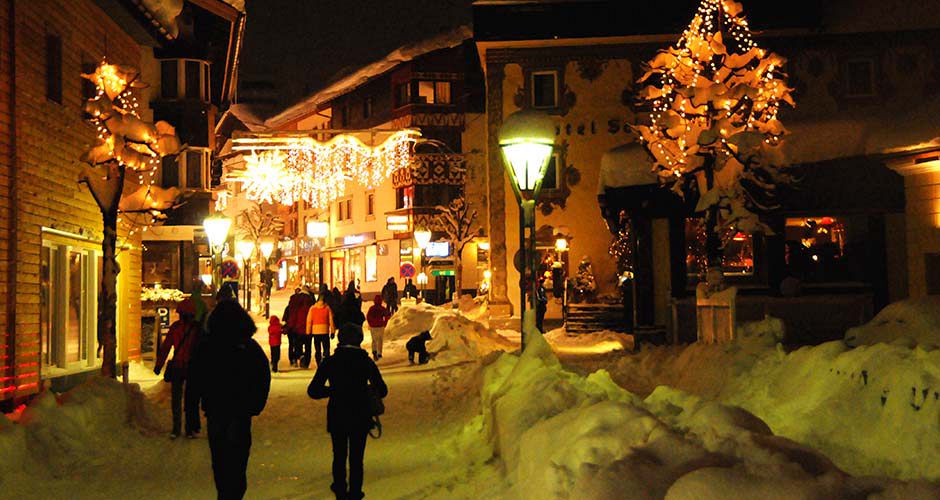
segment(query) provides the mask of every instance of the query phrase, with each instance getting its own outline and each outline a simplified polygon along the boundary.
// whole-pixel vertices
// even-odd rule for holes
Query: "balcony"
[[[436,154],[415,154],[410,166],[396,170],[392,174],[392,182],[395,189],[421,185],[464,186],[467,176],[466,159],[464,155],[456,154],[434,153]]]

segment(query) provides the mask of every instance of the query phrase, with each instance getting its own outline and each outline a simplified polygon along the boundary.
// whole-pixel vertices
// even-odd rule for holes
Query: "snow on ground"
[[[899,343],[911,347],[918,345],[933,349],[940,346],[940,297],[933,296],[919,299],[906,300],[891,304],[878,313],[870,322],[864,325],[850,329],[846,332],[845,341],[849,346],[869,345],[880,343]]]
[[[544,338],[556,352],[573,353],[600,353],[616,351],[634,351],[634,342],[631,336],[621,333],[606,330],[597,332],[588,333],[570,334],[563,327],[544,333]]]
[[[536,335],[523,355],[513,352],[516,343],[453,310],[419,306],[402,310],[392,319],[395,338],[378,364],[390,388],[382,439],[369,441],[366,453],[366,492],[370,498],[558,498],[608,499],[613,498],[939,498],[937,484],[864,477],[860,475],[937,478],[940,450],[938,403],[939,352],[895,344],[878,344],[851,349],[838,342],[787,353],[775,344],[782,335],[781,322],[772,319],[740,328],[741,338],[735,344],[651,349],[635,354],[562,351],[556,331],[554,349]],[[35,399],[15,422],[0,418],[0,498],[171,498],[215,498],[206,439],[169,441],[168,387],[145,364],[131,366],[132,385],[96,379],[60,397],[48,392]],[[290,368],[282,357],[281,372],[273,376],[271,397],[263,414],[254,420],[248,498],[329,498],[331,450],[325,427],[325,403],[308,399],[305,392],[314,371]],[[430,365],[408,366],[402,343],[411,333],[431,328],[440,358]],[[564,367],[579,358],[611,369],[578,374]],[[265,324],[260,321],[257,339],[267,351]]]

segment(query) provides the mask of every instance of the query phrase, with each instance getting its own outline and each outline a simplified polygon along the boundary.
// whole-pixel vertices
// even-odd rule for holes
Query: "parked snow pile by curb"
[[[906,300],[893,303],[887,306],[865,325],[851,328],[846,332],[845,343],[851,346],[870,345],[878,343],[898,343],[910,347],[918,345],[927,348],[940,347],[940,297],[926,297],[926,298]]]
[[[114,459],[109,454],[119,448],[126,451],[125,443],[139,440],[140,430],[152,430],[152,425],[143,407],[144,398],[137,385],[129,385],[127,392],[123,383],[96,375],[83,384],[60,396],[48,391],[37,396],[24,411],[18,423],[0,426],[0,478],[39,467],[55,477],[62,477],[74,473],[82,467]]]
[[[426,346],[432,357],[432,363],[441,364],[450,364],[481,359],[492,352],[516,349],[517,346],[479,320],[475,320],[452,308],[431,306],[425,303],[413,306],[403,306],[390,320],[385,331],[386,341],[404,341],[424,331],[429,331],[432,337]]]
[[[482,390],[482,434],[493,456],[498,457],[517,498],[649,499],[752,498],[839,498],[880,493],[893,498],[934,498],[940,494],[939,486],[923,483],[909,485],[893,480],[850,477],[818,452],[771,433],[764,421],[742,409],[706,400],[669,388],[659,388],[644,401],[617,386],[603,370],[583,377],[564,370],[546,342],[535,335],[522,355],[504,354],[484,369]]]
[[[615,351],[633,351],[634,347],[633,336],[607,330],[589,333],[568,334],[564,327],[547,332],[544,336],[550,345],[557,351],[574,352],[582,353],[587,352],[601,353]]]

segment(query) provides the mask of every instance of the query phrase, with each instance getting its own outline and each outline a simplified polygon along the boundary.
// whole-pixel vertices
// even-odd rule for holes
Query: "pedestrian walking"
[[[189,375],[190,364],[195,347],[199,343],[202,332],[201,324],[196,320],[197,308],[191,299],[185,299],[178,304],[176,310],[180,318],[170,328],[166,338],[159,348],[153,373],[159,375],[165,364],[164,381],[171,383],[171,397],[172,431],[169,438],[174,439],[180,436],[182,425],[182,413],[185,409],[185,431],[187,437],[194,438],[201,430],[198,393]],[[167,358],[172,348],[174,357],[167,363]]]
[[[280,355],[280,349],[282,342],[282,335],[283,331],[282,326],[277,316],[270,316],[269,321],[268,333],[269,335],[269,345],[271,356],[271,371],[277,374]]]
[[[288,356],[291,366],[302,366],[302,360],[304,352],[304,337],[306,337],[306,318],[309,307],[313,305],[314,301],[313,295],[309,293],[309,288],[305,286],[303,290],[298,288],[290,298],[287,306],[282,317],[287,327],[288,333]],[[309,366],[309,345],[307,345],[307,366]]]
[[[398,291],[396,282],[394,277],[390,277],[387,282],[383,287],[381,291],[381,296],[387,306],[387,307],[391,315],[398,311]]]
[[[365,316],[362,311],[362,301],[359,295],[354,281],[350,281],[341,303],[340,308],[340,316],[337,327],[340,328],[346,323],[352,323],[361,328],[365,320]]]
[[[376,365],[360,346],[364,338],[361,328],[348,323],[339,328],[339,345],[334,355],[324,360],[308,387],[308,395],[314,399],[329,398],[327,410],[327,431],[331,434],[333,450],[332,477],[331,489],[338,499],[358,500],[363,498],[363,462],[367,436],[373,425],[373,411],[371,403],[373,396],[383,398],[387,395],[388,389]],[[346,464],[348,459],[349,466],[348,485]]]
[[[315,350],[315,360],[318,367],[321,362],[321,360],[330,356],[330,340],[334,335],[334,330],[333,315],[332,311],[326,302],[327,297],[330,295],[328,289],[325,285],[321,285],[319,297],[316,303],[308,310],[308,314],[306,322],[306,332],[308,336],[312,336]]]
[[[391,316],[391,312],[387,308],[383,306],[383,299],[381,295],[374,296],[374,303],[367,312],[367,321],[369,325],[372,341],[372,349],[373,359],[377,361],[382,358],[384,330]]]
[[[219,500],[243,499],[247,488],[247,469],[251,445],[251,420],[264,410],[270,388],[270,373],[267,360],[260,345],[251,338],[257,328],[246,311],[236,301],[226,301],[216,305],[208,319],[208,334],[193,356],[192,368],[206,418],[213,473]]]
[[[544,333],[544,320],[547,310],[548,299],[543,280],[539,280],[536,292],[536,326],[539,331]]]
[[[407,279],[403,290],[406,297],[412,298],[416,298],[418,295],[418,290],[411,279]]]

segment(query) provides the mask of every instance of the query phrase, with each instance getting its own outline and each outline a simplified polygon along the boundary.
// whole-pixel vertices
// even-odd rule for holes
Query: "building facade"
[[[937,20],[927,12],[907,20],[888,16],[891,6],[873,2],[849,8],[838,1],[826,6],[800,1],[781,9],[758,2],[744,3],[750,24],[761,32],[756,42],[784,56],[798,107],[780,114],[790,133],[785,143],[797,182],[781,192],[776,209],[762,215],[775,234],[729,234],[725,258],[725,277],[740,287],[739,320],[756,319],[767,313],[786,317],[795,342],[812,342],[843,334],[845,328],[864,321],[890,301],[927,294],[936,272],[936,220],[933,118],[928,111],[936,100]],[[518,273],[511,264],[518,247],[517,209],[498,147],[499,126],[510,113],[527,108],[543,109],[556,120],[556,156],[538,217],[540,253],[567,263],[570,276],[583,256],[591,259],[601,297],[616,291],[620,272],[609,252],[613,237],[626,229],[632,242],[631,325],[662,329],[681,339],[695,339],[694,288],[701,275],[700,224],[694,196],[682,199],[657,186],[646,157],[629,128],[649,115],[635,100],[643,63],[675,41],[694,13],[694,2],[675,2],[675,8],[624,6],[616,2],[480,2],[474,4],[475,35],[487,83],[487,165],[493,301],[518,305]],[[796,297],[780,287],[786,277],[795,277],[802,286]],[[552,240],[560,235],[568,240],[567,256],[553,250]],[[892,23],[864,24],[862,11],[868,18],[890,18]],[[816,324],[820,338],[811,338],[810,323]]]
[[[327,140],[339,134],[353,134],[367,144],[377,145],[393,132],[405,129],[420,129],[423,142],[416,147],[413,164],[394,173],[387,179],[369,190],[355,179],[347,180],[345,195],[327,208],[312,208],[302,202],[284,212],[285,228],[276,263],[283,286],[322,283],[341,290],[354,280],[366,298],[378,293],[389,278],[394,278],[400,290],[409,278],[417,285],[417,275],[423,271],[429,278],[424,293],[431,302],[442,303],[456,293],[454,247],[435,222],[436,207],[449,204],[454,198],[465,197],[484,220],[485,211],[482,170],[483,107],[483,81],[469,29],[461,28],[397,50],[384,59],[358,69],[264,122],[268,130],[284,132],[308,131],[318,140]],[[482,230],[480,236],[463,249],[462,262],[463,293],[474,293],[487,270],[487,242]],[[421,255],[412,234],[417,229],[432,230],[432,243]]]

